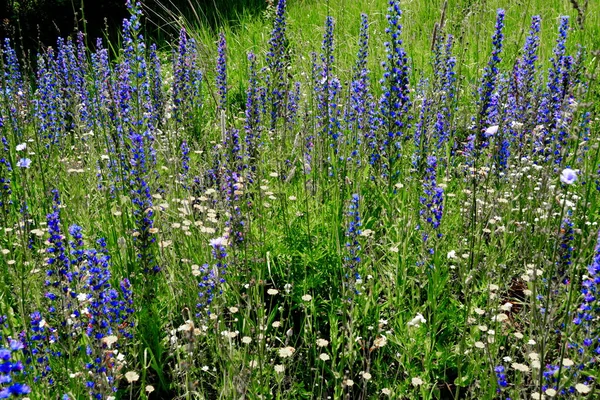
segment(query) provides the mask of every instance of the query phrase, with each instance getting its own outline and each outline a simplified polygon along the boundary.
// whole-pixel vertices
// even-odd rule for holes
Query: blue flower
[[[288,40],[286,34],[287,25],[286,18],[286,0],[279,0],[277,4],[275,16],[269,42],[269,49],[266,55],[266,63],[268,68],[268,72],[265,77],[267,102],[270,106],[270,112],[271,118],[270,125],[270,129],[274,130],[276,128],[278,119],[282,116],[285,111],[284,105],[287,86],[287,71],[286,67],[289,62],[286,60]]]
[[[13,396],[23,395],[31,392],[30,387],[22,383],[14,381],[22,374],[24,367],[23,361],[16,361],[13,357],[13,352],[20,351],[23,347],[21,343],[13,339],[9,339],[9,349],[0,347],[0,360],[3,361],[0,365],[0,399],[9,398]],[[0,343],[4,343],[3,339]]]
[[[560,181],[565,184],[570,185],[574,183],[577,179],[577,176],[576,171],[570,168],[565,168],[562,172],[560,176]]]
[[[505,367],[501,365],[494,367],[494,372],[496,373],[498,385],[502,388],[508,387],[508,383],[506,377],[505,371]]]
[[[17,166],[21,168],[25,168],[27,169],[30,167],[31,163],[31,159],[27,158],[22,158],[17,162]]]
[[[361,229],[362,225],[360,213],[360,198],[359,194],[353,194],[350,201],[346,215],[346,221],[347,227],[345,235],[347,239],[345,246],[346,245],[345,266],[351,270],[355,280],[362,279],[358,270],[361,262],[361,247],[359,239],[362,232]]]
[[[384,43],[386,54],[386,60],[382,64],[384,71],[381,81],[383,93],[380,102],[381,123],[384,131],[380,138],[377,138],[377,149],[372,155],[372,162],[384,163],[380,165],[383,175],[387,175],[390,179],[399,174],[395,166],[400,157],[400,139],[407,139],[410,126],[409,122],[411,118],[409,111],[411,105],[409,83],[410,69],[408,57],[403,47],[403,43],[400,37],[402,32],[400,2],[396,0],[390,0],[387,17],[388,23],[386,30],[389,40]]]
[[[504,35],[503,34],[505,11],[498,8],[495,28],[495,32],[492,38],[492,53],[480,82],[480,86],[478,90],[479,96],[477,103],[479,110],[475,122],[477,132],[478,144],[482,149],[489,145],[487,130],[490,125],[497,125],[497,118],[499,111],[498,98],[497,97],[499,71],[498,67],[501,61],[501,54],[503,46]]]
[[[209,240],[212,248],[212,256],[215,261],[214,265],[205,264],[200,268],[201,276],[198,286],[199,290],[198,294],[199,300],[196,306],[198,310],[197,316],[201,317],[203,310],[207,315],[210,314],[210,307],[215,295],[221,293],[219,286],[225,282],[225,278],[227,267],[227,263],[226,259],[228,255],[227,252],[228,241],[226,237],[220,237]]]
[[[226,108],[227,104],[227,69],[226,64],[227,60],[226,55],[227,50],[226,39],[225,35],[222,31],[219,35],[218,47],[217,68],[217,74],[216,81],[218,92],[218,110],[223,112]]]

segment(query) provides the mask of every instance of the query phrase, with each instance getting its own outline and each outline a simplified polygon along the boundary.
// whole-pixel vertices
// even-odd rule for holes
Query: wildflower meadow
[[[597,1],[515,0],[402,1],[398,0],[333,1],[271,0],[261,14],[208,28],[182,17],[167,4],[160,18],[130,0],[118,41],[89,37],[84,29],[33,51],[20,47],[18,30],[5,34],[0,50],[0,399],[474,399],[598,399],[600,370],[600,106],[600,7]],[[150,22],[167,23],[178,32],[155,43],[145,33]]]

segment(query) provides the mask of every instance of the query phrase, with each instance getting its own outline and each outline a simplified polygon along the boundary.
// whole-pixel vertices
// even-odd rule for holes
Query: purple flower
[[[560,181],[565,184],[570,185],[574,183],[577,179],[577,176],[576,171],[570,168],[565,168],[562,172],[560,176]]]
[[[27,158],[22,158],[17,162],[17,166],[21,168],[29,168],[31,164],[31,159]]]

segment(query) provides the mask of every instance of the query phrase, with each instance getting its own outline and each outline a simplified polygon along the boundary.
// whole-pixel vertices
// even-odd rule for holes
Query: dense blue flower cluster
[[[30,316],[29,337],[29,341],[25,336],[22,340],[28,344],[25,350],[27,356],[26,363],[34,372],[34,380],[37,384],[45,379],[50,385],[54,384],[54,379],[51,374],[50,357],[60,356],[60,352],[54,351],[49,347],[58,341],[58,337],[56,328],[51,327],[42,316],[39,311],[34,311]]]
[[[438,51],[441,54],[435,58],[440,60],[439,66],[435,67],[440,93],[440,110],[437,114],[434,130],[434,138],[436,146],[439,150],[445,143],[449,142],[452,134],[451,128],[452,114],[456,93],[455,81],[456,83],[456,74],[455,70],[456,64],[456,59],[453,55],[453,51],[454,37],[451,35],[447,35],[445,45],[441,48],[441,42]]]
[[[67,243],[63,234],[61,225],[60,208],[61,204],[58,189],[53,189],[53,212],[47,215],[48,231],[50,235],[47,251],[49,255],[47,262],[48,270],[47,268],[45,285],[47,289],[45,296],[51,302],[48,311],[54,321],[60,322],[63,328],[65,327],[73,305],[73,300],[77,295],[74,284],[76,282],[78,273],[72,270],[71,265],[71,261],[67,247]]]
[[[102,40],[98,39],[96,42],[96,51],[91,54],[91,70],[93,73],[92,89],[91,90],[92,93],[90,101],[92,105],[91,108],[92,117],[98,126],[105,126],[109,120],[114,124],[117,119],[117,113],[111,92],[112,88],[111,78],[113,72],[110,65],[108,49],[104,48]],[[109,147],[109,151],[114,149]]]
[[[539,113],[539,122],[546,125],[550,137],[546,138],[545,145],[552,147],[546,149],[548,153],[552,152],[552,157],[557,164],[562,163],[564,150],[568,136],[567,128],[572,117],[572,113],[569,108],[571,96],[570,89],[572,82],[572,76],[574,65],[573,56],[566,56],[566,40],[568,35],[569,23],[569,17],[563,16],[560,21],[558,36],[556,44],[553,51],[554,56],[550,60],[552,64],[548,72],[547,91],[542,101]]]
[[[178,50],[174,58],[174,69],[173,92],[173,106],[174,116],[178,122],[182,122],[183,117],[182,108],[188,104],[186,101],[189,94],[190,86],[190,70],[189,65],[191,60],[188,58],[189,40],[185,28],[182,27],[180,30]]]
[[[432,228],[438,238],[442,235],[438,230],[443,216],[443,190],[437,183],[437,158],[434,156],[428,156],[426,164],[425,175],[423,181],[423,194],[420,198],[420,201],[423,207],[420,211],[420,215],[424,222]],[[429,238],[427,231],[424,231],[422,235],[423,241],[427,242]],[[429,248],[429,252],[433,254],[433,248]]]
[[[492,37],[492,53],[482,76],[480,86],[478,90],[479,95],[477,104],[478,108],[478,114],[475,118],[475,124],[474,128],[477,135],[476,151],[489,146],[489,136],[485,134],[487,127],[499,124],[498,123],[499,106],[498,102],[499,96],[498,89],[499,81],[499,65],[501,61],[501,55],[504,37],[503,33],[505,12],[503,9],[498,9],[494,34]]]
[[[144,275],[158,273],[161,269],[157,262],[155,254],[155,242],[154,213],[150,185],[150,181],[157,173],[153,169],[156,162],[156,155],[154,147],[156,124],[156,119],[151,117],[153,109],[153,101],[147,63],[145,42],[140,32],[141,26],[140,22],[141,12],[139,3],[134,4],[128,3],[131,18],[123,20],[123,59],[119,66],[118,101],[120,113],[119,137],[114,141],[115,148],[128,149],[129,159],[121,159],[121,171],[124,182],[127,177],[128,188],[134,207],[135,222],[134,243],[136,249],[140,272]],[[124,151],[117,152],[125,155]]]
[[[285,111],[284,104],[287,93],[288,81],[286,68],[289,63],[286,59],[287,49],[287,38],[286,33],[287,27],[286,4],[286,0],[278,0],[273,26],[269,40],[269,49],[266,55],[267,70],[265,71],[266,89],[266,103],[268,104],[270,116],[270,124],[269,129],[274,130],[277,126],[277,120],[283,116]]]
[[[103,399],[117,390],[117,382],[114,377],[121,370],[122,364],[116,355],[123,353],[115,350],[124,348],[124,340],[132,338],[131,330],[134,325],[131,319],[134,312],[131,285],[126,278],[120,283],[120,292],[111,286],[110,260],[104,239],[99,239],[96,243],[100,246],[100,250],[90,249],[84,251],[85,262],[81,269],[85,275],[82,284],[82,290],[86,294],[80,297],[81,303],[87,306],[82,317],[86,321],[85,332],[91,341],[86,350],[89,360],[84,367],[91,372],[87,378],[86,384],[92,397],[98,399]]]
[[[350,201],[346,215],[347,220],[346,239],[346,245],[345,267],[350,269],[354,279],[357,280],[361,278],[359,271],[359,268],[361,260],[361,247],[359,239],[362,232],[361,229],[362,223],[360,213],[360,196],[357,194],[353,194]]]
[[[391,178],[397,175],[395,165],[400,155],[401,139],[409,139],[410,121],[408,112],[411,105],[409,83],[409,67],[408,58],[404,49],[401,37],[402,27],[400,20],[402,13],[400,9],[400,2],[396,0],[390,0],[387,18],[388,22],[386,32],[389,36],[389,41],[385,43],[387,59],[383,64],[384,72],[381,82],[383,94],[380,101],[381,122],[384,132],[381,137],[377,137],[377,145],[371,158],[371,163],[379,166],[383,175]]]
[[[17,358],[24,345],[18,340],[12,339],[8,339],[8,346],[4,347],[1,346],[4,342],[0,336],[0,399],[6,399],[31,393],[31,388],[27,385],[16,380],[20,376],[23,374],[24,366],[23,362]]]
[[[0,64],[3,68],[0,72],[2,79],[0,79],[0,91],[4,98],[4,104],[2,104],[6,109],[3,113],[3,127],[10,132],[10,140],[14,143],[22,143],[24,126],[20,119],[21,112],[26,108],[27,98],[26,88],[23,84],[23,79],[20,64],[16,52],[11,46],[11,42],[9,38],[4,38],[4,46],[0,46],[0,56],[2,59]]]
[[[227,82],[227,48],[225,35],[222,31],[219,35],[216,64],[217,68],[216,83],[218,94],[218,100],[217,109],[219,112],[226,111],[227,107],[227,95],[228,91]]]
[[[49,48],[45,56],[39,54],[38,59],[37,79],[38,85],[34,106],[36,116],[39,122],[39,126],[47,147],[53,144],[57,144],[62,141],[67,127],[65,123],[67,116],[61,88],[57,78],[56,62],[53,49]]]
[[[286,116],[285,120],[286,124],[285,129],[287,131],[293,131],[298,120],[298,110],[299,112],[301,93],[300,94],[301,86],[301,82],[295,82],[292,89],[290,89],[287,95],[287,99]]]
[[[83,33],[79,32],[77,39],[77,47],[69,36],[66,41],[58,37],[56,55],[53,61],[54,75],[57,80],[58,88],[60,90],[65,112],[66,126],[66,130],[80,130],[84,128],[88,128],[93,125],[93,121],[89,119],[90,114],[89,95],[85,78],[86,70],[88,69],[84,43]]]
[[[188,124],[192,121],[202,104],[201,88],[203,77],[199,63],[197,46],[195,40],[188,37],[186,30],[183,27],[180,31],[178,50],[174,57],[174,72],[172,101],[173,105],[173,114],[177,122]],[[162,91],[157,88],[156,91],[161,94]]]
[[[219,33],[212,91],[202,87],[204,62],[191,32],[181,29],[171,57],[172,69],[161,64],[162,55],[155,45],[147,47],[142,33],[141,4],[127,1],[131,16],[123,21],[121,48],[113,53],[98,39],[94,50],[86,48],[84,34],[58,40],[56,46],[44,48],[38,55],[35,73],[22,69],[8,39],[0,46],[0,198],[2,265],[10,265],[0,285],[7,288],[7,305],[23,330],[15,341],[0,335],[0,399],[30,393],[23,381],[54,396],[68,382],[82,394],[94,399],[112,398],[117,393],[135,328],[137,341],[152,350],[161,350],[160,330],[175,320],[150,328],[162,305],[161,267],[174,260],[204,264],[191,270],[198,279],[197,316],[206,319],[223,287],[230,267],[243,260],[253,268],[269,245],[250,240],[265,230],[255,213],[260,209],[265,218],[282,218],[285,234],[307,231],[293,246],[321,251],[314,239],[321,229],[330,229],[338,240],[343,230],[342,247],[325,245],[325,256],[341,263],[345,292],[358,294],[366,254],[387,262],[391,259],[380,251],[385,245],[415,236],[408,231],[416,226],[419,248],[400,261],[437,266],[428,287],[409,284],[409,289],[436,300],[437,280],[458,276],[466,286],[481,276],[463,273],[466,266],[486,260],[474,256],[480,242],[482,249],[528,233],[525,227],[537,212],[556,218],[550,196],[541,208],[526,206],[527,196],[508,200],[510,189],[530,184],[542,196],[559,187],[547,178],[548,168],[563,169],[562,187],[590,179],[589,160],[595,116],[576,101],[590,87],[583,81],[583,49],[575,58],[566,54],[569,19],[562,17],[546,83],[538,64],[541,17],[534,16],[524,47],[510,70],[503,70],[504,10],[497,10],[491,55],[477,86],[474,115],[466,127],[454,112],[469,102],[457,97],[466,86],[457,83],[454,39],[440,22],[432,40],[431,74],[411,75],[411,62],[403,47],[400,0],[389,0],[382,85],[374,88],[369,67],[369,18],[361,14],[357,56],[351,72],[336,66],[333,16],[326,16],[320,54],[312,53],[312,76],[294,76],[301,65],[287,39],[286,0],[281,0],[265,14],[274,18],[268,50],[262,66],[255,50],[247,54],[249,80],[229,93],[226,35]],[[540,280],[524,278],[544,305],[513,312],[492,317],[498,335],[532,311],[551,330],[535,351],[540,351],[542,390],[556,389],[561,397],[596,385],[595,372],[600,351],[597,296],[600,279],[600,235],[592,263],[583,277],[577,310],[555,306],[553,295],[576,297],[577,267],[575,224],[581,223],[581,207],[557,221],[556,229],[529,226],[536,240],[532,247],[546,248],[541,235],[548,234],[556,250],[550,259],[540,251],[541,267],[558,273]],[[81,224],[111,235],[87,248],[82,225],[66,225],[67,216],[56,189],[50,213],[47,199],[34,196],[48,192],[45,171],[69,171],[74,180],[85,180],[91,165],[97,172],[99,193],[89,194],[89,205],[106,204],[112,226],[85,221]],[[507,336],[492,342],[493,332],[480,326],[488,335],[489,360],[487,381],[501,397],[520,390],[505,366],[492,359],[515,349]],[[442,239],[446,186],[438,182],[443,173],[461,214],[472,210],[471,241],[448,243]],[[31,272],[33,281],[42,261],[47,269],[41,310],[14,301],[19,288],[13,279]],[[195,253],[188,240],[158,240],[159,227],[170,225],[165,236],[179,227],[185,236],[222,230],[222,236],[210,241],[210,253]],[[452,246],[470,261],[442,271],[441,250]],[[214,94],[220,131],[205,113],[215,105],[203,104],[202,92]],[[508,209],[524,219],[513,227],[493,217]],[[384,224],[406,215],[405,225],[388,236]],[[135,317],[133,285],[148,308]],[[41,172],[44,190],[29,186],[29,178]],[[164,380],[144,370],[141,385]],[[153,365],[163,362],[160,352],[144,354]],[[383,333],[376,346],[384,359],[396,342],[382,350]],[[114,245],[121,251],[114,265],[108,249]],[[461,174],[463,166],[472,177],[473,189]],[[46,213],[47,241],[43,244],[44,226],[39,217]],[[574,363],[563,363],[563,354],[576,354]],[[550,336],[560,342],[560,362],[557,348],[551,348]],[[432,304],[430,324],[440,326]],[[163,161],[163,178],[156,169],[157,156]],[[185,287],[168,280],[175,294]],[[372,240],[363,225],[378,230]],[[591,192],[586,194],[585,205],[594,206]],[[381,290],[373,279],[366,290]],[[265,202],[263,196],[281,200],[280,204]],[[339,79],[343,72],[351,77],[347,84]],[[35,84],[24,83],[25,75],[31,75]],[[43,257],[34,251],[46,245]],[[321,217],[311,226],[314,211]],[[184,272],[168,269],[175,278]],[[560,290],[550,287],[561,278]],[[548,159],[561,165],[541,165]],[[472,307],[464,307],[466,322]],[[472,377],[460,376],[465,386]],[[303,166],[305,177],[294,173]],[[131,385],[131,392],[146,389]]]
[[[225,281],[225,276],[227,272],[227,262],[226,260],[228,255],[227,250],[228,243],[227,239],[223,237],[219,237],[211,240],[210,245],[212,249],[212,255],[215,262],[213,265],[207,263],[202,266],[200,271],[201,275],[200,281],[198,285],[199,289],[199,300],[197,304],[197,316],[201,317],[205,317],[210,314],[210,306],[215,296],[221,293],[220,287]]]
[[[537,55],[540,42],[539,36],[541,20],[540,16],[533,16],[532,19],[529,33],[526,39],[522,54],[515,64],[514,72],[510,81],[507,102],[507,113],[506,124],[514,142],[515,141],[520,152],[530,139],[531,141],[531,131],[535,127],[536,119],[535,111],[537,102],[536,97],[537,88],[536,63],[539,55]]]
[[[571,266],[573,255],[573,248],[574,234],[573,223],[569,217],[563,219],[559,236],[559,242],[557,266],[558,274],[565,284],[568,284],[570,277],[567,275]]]
[[[161,269],[157,263],[154,253],[155,234],[154,229],[154,219],[153,202],[148,180],[146,154],[145,147],[146,141],[144,136],[134,133],[131,137],[132,146],[131,171],[131,176],[130,180],[132,200],[135,207],[134,212],[136,219],[136,228],[134,237],[134,241],[138,254],[139,264],[143,273],[158,273]]]
[[[456,59],[453,55],[454,36],[449,34],[443,35],[441,32],[436,35],[436,39],[433,50],[434,52],[433,67],[434,73],[433,78],[435,81],[435,87],[439,92],[440,100],[443,109],[449,106],[448,102],[455,98],[455,91],[456,73],[454,69],[456,65]]]
[[[353,76],[350,85],[350,89],[349,104],[345,111],[344,118],[347,129],[354,134],[347,140],[352,146],[350,153],[349,158],[360,164],[360,148],[364,138],[371,147],[376,145],[374,138],[375,127],[371,123],[373,119],[372,117],[375,113],[375,103],[370,88],[369,70],[367,66],[369,39],[369,26],[367,14],[362,14],[359,38],[359,47],[356,62],[353,68]]]
[[[50,360],[55,357],[68,356],[67,351],[74,348],[70,344],[80,345],[84,342],[88,359],[84,367],[91,373],[86,376],[86,384],[93,399],[103,399],[118,390],[115,376],[123,365],[123,351],[117,351],[125,344],[124,340],[132,338],[133,296],[131,285],[126,278],[122,281],[118,290],[111,286],[110,260],[104,239],[98,239],[99,250],[85,248],[82,227],[73,224],[68,230],[71,236],[69,258],[66,251],[60,230],[58,211],[48,217],[50,236],[51,250],[61,255],[51,265],[59,262],[78,272],[61,272],[68,284],[60,297],[49,291],[46,297],[52,300],[48,315],[49,321],[44,320],[39,312],[32,313],[29,339],[27,349],[28,363],[36,370],[35,380],[46,379],[51,385],[54,381]],[[55,209],[60,204],[56,196]],[[84,335],[88,338],[82,342]]]
[[[574,343],[573,345],[578,348],[581,353],[588,355],[589,362],[594,362],[600,354],[600,335],[594,322],[600,312],[600,308],[597,301],[600,289],[600,231],[597,237],[595,250],[591,264],[587,268],[587,274],[581,283],[582,287],[581,292],[583,297],[573,321],[574,324],[580,328],[583,335],[583,339],[581,343]]]
[[[540,108],[539,122],[550,124],[549,130],[556,128],[556,124],[560,118],[560,109],[568,86],[565,87],[565,83],[564,79],[568,77],[569,71],[566,64],[568,56],[566,56],[566,42],[568,34],[569,22],[568,16],[561,17],[557,41],[553,51],[553,56],[550,61],[552,65],[548,72],[547,88],[548,92],[544,97],[542,106]]]
[[[339,105],[339,100],[342,88],[339,79],[334,75],[333,70],[335,58],[334,55],[334,19],[330,16],[326,16],[325,29],[321,48],[320,61],[317,61],[316,55],[313,55],[313,71],[314,89],[317,102],[317,106],[316,117],[317,121],[319,142],[328,155],[327,159],[330,165],[329,173],[331,176],[334,172],[332,164],[338,156],[341,132],[341,111]],[[325,150],[327,147],[331,148],[331,156],[328,150]]]

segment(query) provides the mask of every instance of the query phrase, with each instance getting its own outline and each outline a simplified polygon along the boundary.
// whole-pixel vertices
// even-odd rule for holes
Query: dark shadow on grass
[[[57,37],[70,37],[78,30],[86,32],[89,43],[94,44],[97,37],[107,38],[112,43],[118,43],[118,36],[122,27],[122,22],[128,15],[124,0],[24,0],[19,2],[9,1],[0,6],[0,37],[10,37],[17,40],[25,49],[35,53],[42,48],[55,45]],[[160,42],[171,37],[177,31],[175,18],[183,18],[193,26],[208,26],[216,30],[223,24],[235,26],[242,16],[258,16],[265,10],[268,4],[265,0],[148,0],[142,2],[146,23],[145,35],[150,42]]]

